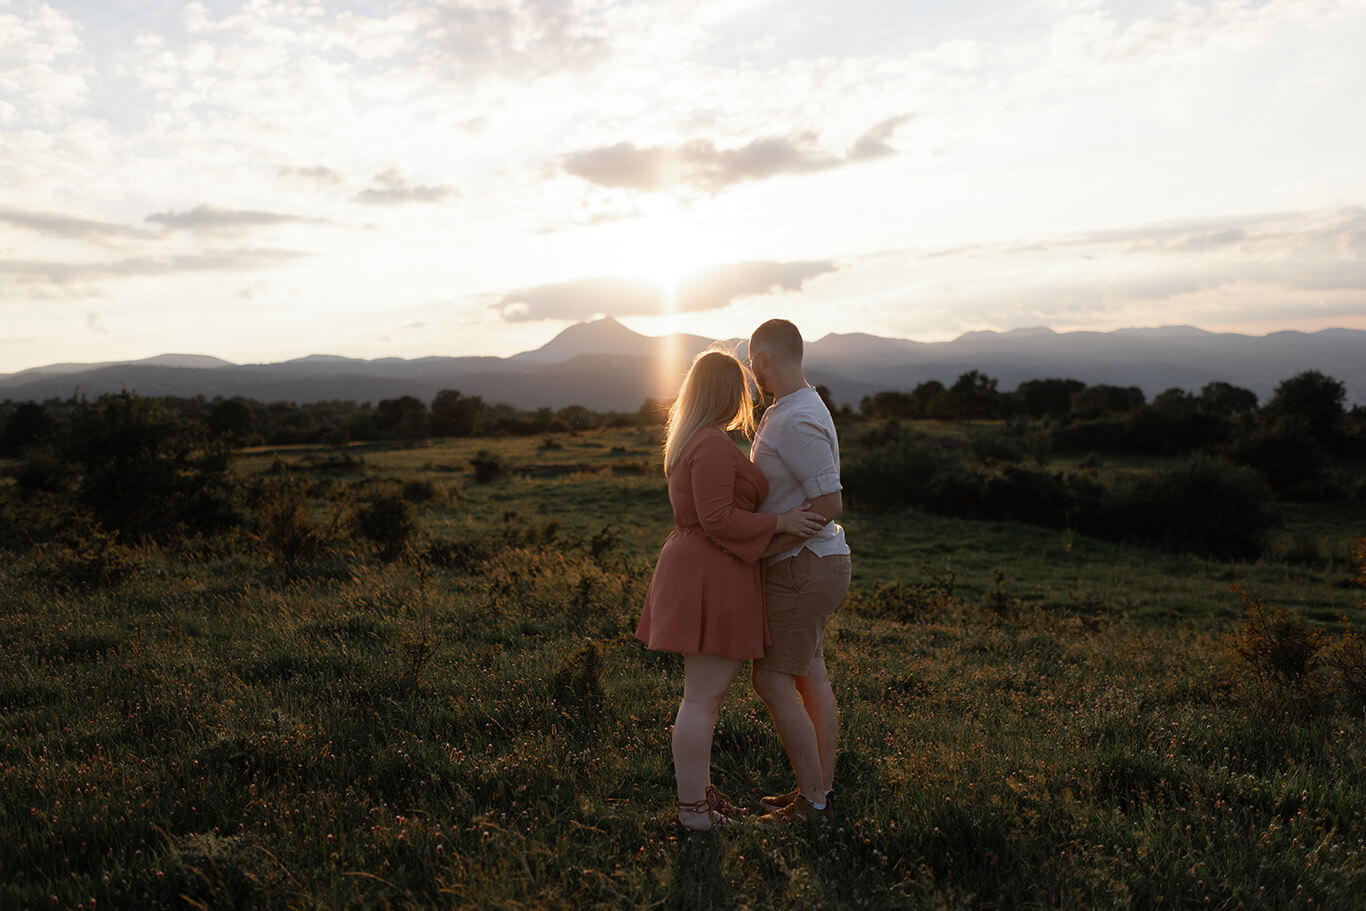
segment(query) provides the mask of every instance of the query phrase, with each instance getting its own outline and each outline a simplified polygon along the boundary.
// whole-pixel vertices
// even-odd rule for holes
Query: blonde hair
[[[698,431],[708,426],[724,424],[727,430],[742,429],[748,437],[753,438],[755,423],[748,371],[734,355],[720,351],[708,351],[699,355],[692,364],[669,411],[664,457],[665,475],[671,474],[687,444]]]

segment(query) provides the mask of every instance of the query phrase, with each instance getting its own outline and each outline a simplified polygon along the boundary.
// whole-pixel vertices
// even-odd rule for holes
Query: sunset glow
[[[103,361],[185,351],[256,363],[322,352],[361,357],[514,353],[540,345],[570,324],[602,313],[642,332],[734,337],[774,314],[790,316],[809,337],[852,330],[932,341],[974,330],[1048,326],[1061,330],[1188,324],[1222,332],[1366,326],[1366,99],[1366,0],[984,3],[953,7],[872,0],[581,2],[572,3],[265,0],[148,4],[135,0],[0,0],[0,374],[58,361]]]

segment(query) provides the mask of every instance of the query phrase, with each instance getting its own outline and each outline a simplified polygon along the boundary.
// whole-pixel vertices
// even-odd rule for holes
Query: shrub
[[[230,451],[221,444],[205,442],[200,431],[179,420],[156,402],[126,393],[103,396],[93,403],[82,402],[73,417],[64,457],[84,470],[78,493],[79,502],[92,511],[107,528],[118,530],[131,539],[166,540],[187,533],[211,534],[238,524],[238,518],[231,504],[235,482],[230,470]]]
[[[1233,640],[1233,648],[1251,667],[1260,680],[1304,692],[1312,673],[1319,664],[1319,651],[1324,642],[1321,632],[1308,626],[1300,617],[1282,608],[1268,609],[1258,594],[1248,593],[1235,585],[1232,590],[1239,595],[1248,609],[1242,630]]]
[[[602,656],[595,640],[587,639],[579,648],[568,656],[557,669],[551,681],[551,695],[562,709],[578,709],[577,713],[572,712],[566,713],[565,721],[600,709],[604,702],[604,693],[601,682]]]
[[[357,511],[355,521],[356,527],[361,536],[376,545],[386,559],[392,559],[407,550],[418,529],[418,523],[411,506],[401,495],[388,495],[377,498]]]
[[[1301,426],[1293,422],[1280,421],[1268,427],[1260,427],[1246,432],[1233,441],[1228,448],[1228,456],[1235,463],[1247,466],[1256,471],[1270,487],[1285,496],[1298,499],[1317,499],[1329,478],[1329,460],[1321,444]]]
[[[1337,673],[1342,689],[1359,701],[1366,701],[1366,637],[1359,633],[1344,619],[1345,629],[1342,637],[1328,646],[1324,651],[1323,660],[1326,665],[1334,669]]]
[[[1045,472],[1028,470],[1008,465],[1000,475],[991,478],[985,483],[984,502],[987,514],[1060,528],[1065,522],[1070,504],[1069,490],[1062,478]]]
[[[416,692],[422,674],[434,655],[440,642],[440,637],[430,623],[424,620],[420,622],[412,633],[405,634],[399,644],[401,656],[400,687],[409,692]]]
[[[1018,597],[1014,597],[1007,591],[1005,571],[1000,566],[992,569],[993,581],[993,588],[986,596],[985,607],[991,616],[1000,620],[1013,620],[1018,618],[1023,604]]]
[[[925,504],[927,481],[958,467],[955,456],[923,433],[906,428],[890,426],[871,433],[854,451],[854,456],[842,466],[842,481],[851,506],[875,508],[900,505]]]
[[[1002,433],[977,431],[969,437],[969,448],[978,461],[986,465],[1002,462],[1009,463],[1017,463],[1024,459],[1025,453],[1020,441]]]
[[[442,502],[447,498],[444,489],[429,479],[421,479],[415,478],[405,482],[402,488],[401,495],[404,499],[410,502],[427,502],[431,501]]]
[[[480,450],[470,462],[473,469],[476,482],[482,484],[490,483],[504,476],[508,468],[507,464],[501,454]]]
[[[256,511],[256,538],[263,553],[269,562],[278,565],[293,566],[316,559],[328,544],[329,536],[324,529],[309,519],[306,509],[307,501],[304,482],[296,478],[289,477],[259,487]]]
[[[1160,473],[1127,475],[1098,497],[1094,488],[1077,498],[1077,530],[1100,537],[1150,544],[1171,551],[1196,553],[1225,559],[1254,558],[1262,553],[1271,530],[1279,523],[1279,515],[1271,506],[1271,492],[1256,474],[1209,458],[1200,457]]]
[[[140,573],[144,565],[142,557],[122,544],[117,533],[103,530],[97,524],[79,520],[62,534],[60,540],[43,543],[34,550],[35,568],[44,580],[71,589],[113,588],[128,582]]]
[[[921,570],[926,580],[916,586],[906,585],[899,581],[891,583],[878,583],[870,590],[851,589],[843,603],[843,608],[857,614],[905,623],[918,622],[938,615],[953,605],[953,597],[955,576],[951,570],[941,573],[925,565]]]
[[[48,447],[29,451],[27,456],[12,472],[16,484],[20,489],[53,492],[60,492],[66,489],[71,478],[71,469],[60,460],[55,452]]]
[[[438,540],[431,542],[423,554],[424,561],[432,565],[460,572],[469,573],[473,572],[494,553],[495,545],[490,541],[483,538],[469,541],[450,541]]]

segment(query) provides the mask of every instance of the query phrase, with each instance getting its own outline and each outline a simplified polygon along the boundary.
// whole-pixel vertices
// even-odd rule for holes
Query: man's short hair
[[[750,340],[751,353],[758,347],[779,361],[786,363],[801,363],[803,355],[803,342],[800,332],[794,324],[788,320],[776,318],[762,323],[752,334]]]

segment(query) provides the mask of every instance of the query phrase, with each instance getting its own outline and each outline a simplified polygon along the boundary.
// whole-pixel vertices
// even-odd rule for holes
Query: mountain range
[[[610,317],[570,326],[540,348],[507,357],[443,357],[359,359],[320,354],[272,364],[236,364],[210,356],[170,354],[137,361],[51,365],[0,376],[0,400],[35,401],[129,390],[146,396],[242,396],[262,401],[378,400],[412,394],[428,402],[443,388],[522,408],[583,406],[596,410],[634,411],[647,398],[671,397],[690,360],[715,342],[695,335],[642,336]],[[1314,368],[1345,383],[1349,403],[1366,402],[1366,331],[1333,328],[1312,333],[1289,331],[1253,336],[1172,326],[1099,332],[1058,332],[1042,328],[967,333],[951,341],[929,343],[857,333],[831,334],[806,344],[805,363],[808,381],[828,386],[835,401],[856,405],[863,396],[882,390],[908,390],[932,378],[949,385],[962,373],[976,369],[998,380],[1003,392],[1026,380],[1056,377],[1142,388],[1149,398],[1171,386],[1197,392],[1205,383],[1221,380],[1251,389],[1265,402],[1281,380]],[[731,338],[721,344],[745,357],[745,341]]]

